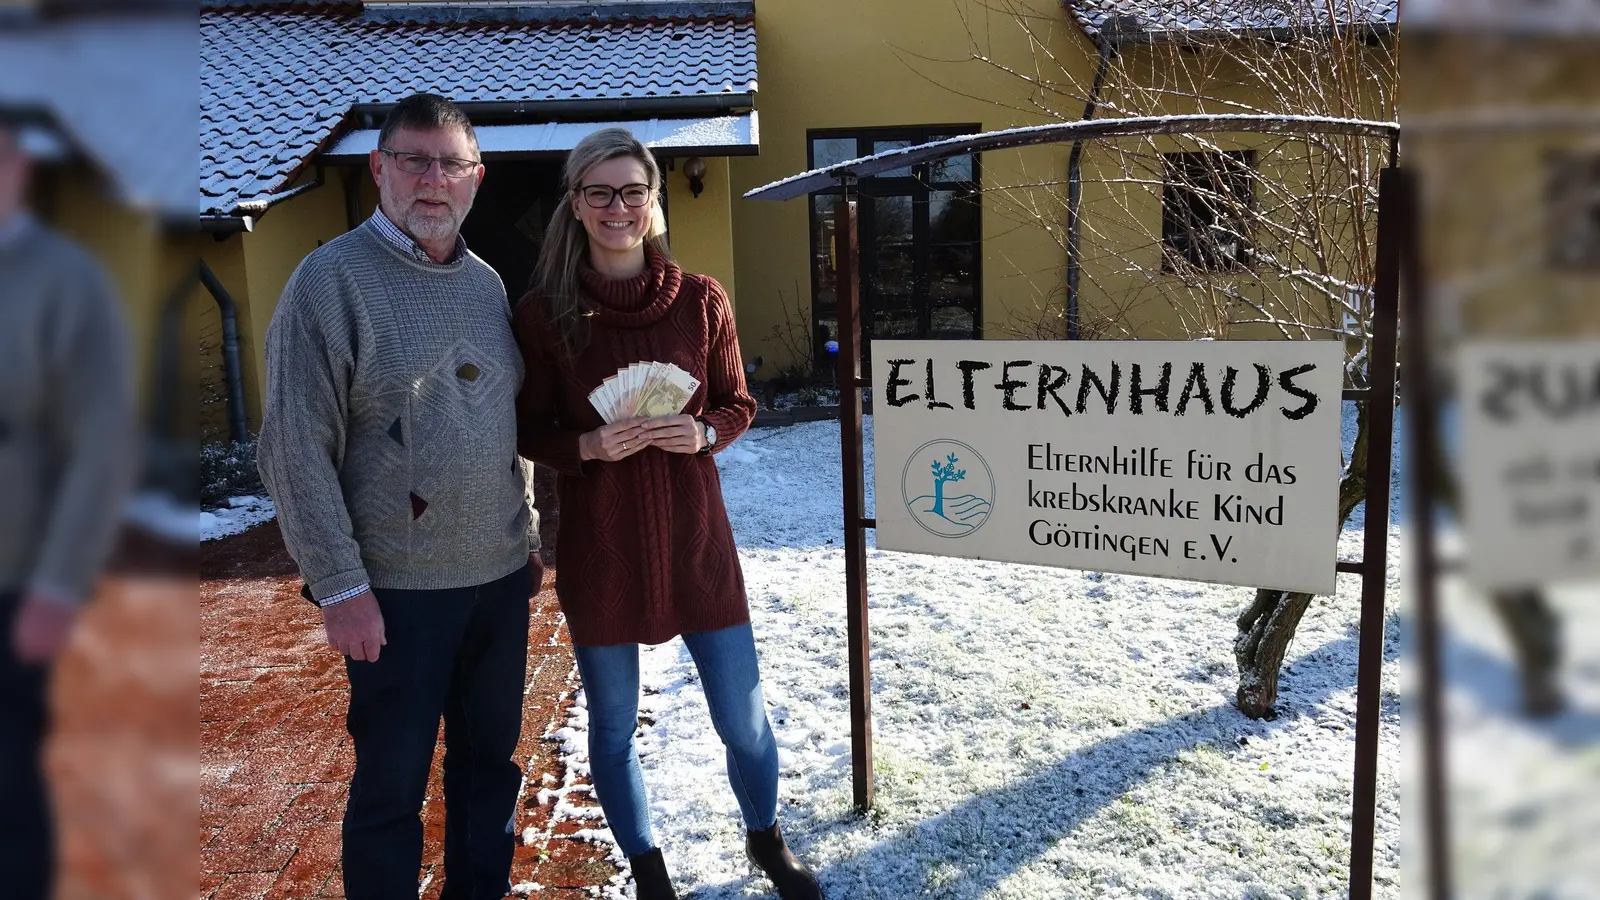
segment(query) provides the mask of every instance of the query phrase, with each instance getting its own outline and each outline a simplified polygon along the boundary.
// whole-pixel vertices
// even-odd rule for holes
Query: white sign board
[[[1570,341],[1472,342],[1461,345],[1457,359],[1462,402],[1462,495],[1469,577],[1484,588],[1515,588],[1600,577],[1600,340]]]
[[[1339,341],[1118,342],[878,341],[873,342],[876,518],[878,548],[1330,594],[1335,585],[1343,346]]]

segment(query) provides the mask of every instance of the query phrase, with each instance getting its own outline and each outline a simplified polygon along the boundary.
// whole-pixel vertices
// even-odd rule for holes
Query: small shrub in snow
[[[839,401],[838,389],[814,383],[806,383],[779,399],[779,407],[813,407],[837,405]]]
[[[256,445],[253,441],[211,444],[202,446],[200,455],[201,501],[202,508],[213,508],[226,505],[228,497],[259,495],[266,493],[257,472]]]

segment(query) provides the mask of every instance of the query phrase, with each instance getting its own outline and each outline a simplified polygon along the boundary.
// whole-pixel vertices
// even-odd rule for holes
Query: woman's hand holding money
[[[580,436],[579,449],[581,459],[613,462],[622,460],[651,445],[651,439],[643,432],[647,419],[631,418],[605,425]]]
[[[642,434],[650,445],[666,451],[688,454],[698,453],[704,445],[705,436],[698,421],[692,416],[684,414],[651,418],[642,423]]]

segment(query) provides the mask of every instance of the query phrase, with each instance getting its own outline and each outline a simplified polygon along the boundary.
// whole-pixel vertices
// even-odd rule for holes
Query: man
[[[516,453],[515,399],[523,374],[504,286],[494,270],[467,249],[459,232],[485,174],[473,128],[459,108],[442,97],[419,93],[400,102],[387,117],[369,162],[381,203],[367,223],[317,249],[301,262],[285,289],[267,334],[268,391],[258,446],[260,473],[275,501],[285,542],[323,616],[328,642],[345,656],[351,694],[347,722],[357,758],[343,826],[343,884],[349,900],[390,900],[417,895],[422,846],[421,811],[441,715],[445,721],[446,898],[501,898],[508,892],[520,768],[512,758],[520,733],[530,599],[542,574],[529,548],[534,529],[524,465]]]
[[[46,694],[51,664],[65,645],[78,610],[89,597],[94,577],[110,550],[132,467],[134,421],[127,339],[121,310],[99,266],[83,250],[33,220],[22,206],[31,166],[16,126],[0,118],[0,886],[0,894],[18,900],[44,900],[51,892],[55,866],[54,829],[40,758],[48,722]]]

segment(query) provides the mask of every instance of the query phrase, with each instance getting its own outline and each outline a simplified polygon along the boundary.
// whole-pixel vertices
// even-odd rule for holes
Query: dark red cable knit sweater
[[[629,280],[606,280],[587,268],[583,273],[585,299],[591,312],[589,345],[574,362],[564,358],[545,303],[531,294],[519,303],[513,326],[526,365],[518,403],[519,453],[558,472],[560,515],[556,590],[575,645],[588,646],[664,642],[679,634],[719,629],[749,622],[743,578],[714,462],[710,457],[648,448],[619,462],[580,461],[579,436],[604,424],[587,395],[618,369],[636,362],[672,362],[702,382],[684,412],[705,418],[718,433],[714,451],[724,449],[748,429],[757,407],[746,386],[730,302],[722,287],[707,275],[689,275],[655,253],[647,253],[647,272]]]

